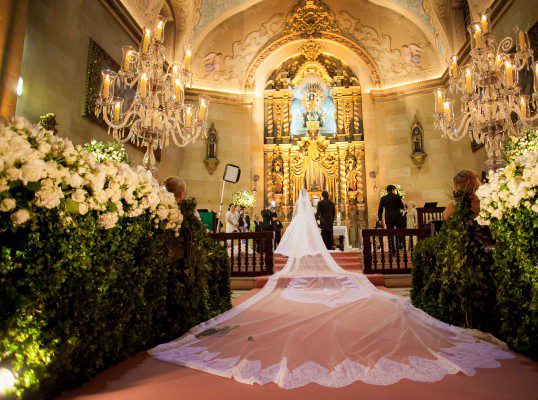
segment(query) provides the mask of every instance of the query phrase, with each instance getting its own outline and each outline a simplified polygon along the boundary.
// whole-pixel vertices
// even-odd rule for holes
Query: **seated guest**
[[[475,193],[479,186],[480,186],[480,182],[475,172],[468,170],[461,170],[453,179],[453,188],[454,192],[462,191],[466,192],[470,195],[471,201],[471,206],[473,213],[475,217],[479,215],[480,209],[480,202],[478,198]],[[445,220],[449,219],[455,212],[455,207],[454,202],[450,202],[447,206],[443,215]]]

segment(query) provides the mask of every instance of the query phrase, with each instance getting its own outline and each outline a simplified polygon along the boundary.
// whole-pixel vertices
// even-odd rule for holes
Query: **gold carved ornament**
[[[335,24],[332,17],[328,11],[327,7],[317,0],[301,0],[300,4],[295,8],[283,32],[283,35],[287,35],[299,33],[302,34],[313,35],[316,33],[324,31],[325,32],[340,33],[340,29]]]

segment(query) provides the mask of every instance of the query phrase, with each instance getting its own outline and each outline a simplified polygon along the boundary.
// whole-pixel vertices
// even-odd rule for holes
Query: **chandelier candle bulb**
[[[148,79],[146,74],[144,74],[141,76],[140,85],[140,91],[141,97],[145,98],[147,94],[147,85]]]
[[[146,29],[145,32],[142,45],[142,51],[143,53],[147,52],[149,46],[151,33],[150,29]]]
[[[155,38],[157,41],[161,42],[162,40],[163,26],[163,22],[161,21],[159,21],[158,25],[157,23]]]
[[[520,50],[523,51],[527,50],[527,44],[524,31],[519,31],[518,36],[519,40]]]
[[[496,60],[496,64],[497,68],[499,68],[500,69],[502,65],[502,60],[500,56],[501,55],[497,55]]]
[[[124,60],[123,69],[126,71],[128,71],[130,66],[130,59],[132,51],[127,51],[129,52],[126,52]]]
[[[451,115],[450,104],[449,102],[445,102],[444,105],[444,113],[446,116],[448,126],[449,125],[451,124]]]
[[[481,47],[482,35],[482,31],[479,25],[476,25],[475,28],[475,40],[476,48],[480,48]]]
[[[176,79],[175,82],[175,98],[176,102],[180,103],[182,98],[182,88],[181,83],[179,79]],[[176,68],[175,66],[174,68]]]
[[[202,97],[200,100],[200,102],[198,116],[199,121],[202,122],[204,119],[206,107],[205,101]]]
[[[472,92],[472,76],[470,68],[467,68],[466,73],[466,92],[469,94],[473,93]]]
[[[506,62],[505,65],[505,78],[507,86],[511,87],[511,85],[512,87],[514,82],[513,79],[513,67],[511,63],[510,62]]]
[[[119,101],[115,104],[114,111],[114,122],[117,123],[120,121],[120,114],[121,108],[121,104]]]
[[[189,70],[190,68],[192,53],[190,49],[187,49],[186,52],[184,60],[184,68],[185,70]]]
[[[106,100],[109,96],[110,92],[110,75],[107,74],[103,83],[103,96]]]
[[[444,102],[442,90],[440,89],[438,89],[437,94],[437,109],[439,113],[442,113],[443,111],[443,102]]]
[[[482,15],[481,22],[482,30],[484,33],[488,33],[489,31],[489,29],[487,17],[486,15]]]
[[[192,126],[192,110],[190,106],[186,109],[185,125],[188,129],[189,128]]]
[[[527,107],[526,105],[525,98],[521,98],[521,108],[522,116],[525,118],[527,118]]]
[[[457,60],[457,56],[453,56],[452,63],[452,74],[454,78],[456,78],[458,77]]]

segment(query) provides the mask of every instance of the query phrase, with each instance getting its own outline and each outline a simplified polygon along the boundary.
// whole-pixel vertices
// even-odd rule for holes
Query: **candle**
[[[524,31],[519,31],[518,35],[519,41],[519,43],[521,51],[523,51],[527,50],[527,44]]]
[[[205,113],[206,107],[205,100],[202,98],[200,101],[200,103],[198,115],[198,119],[201,123],[203,121]]]
[[[452,63],[452,74],[454,78],[456,78],[458,77],[457,62],[457,56],[453,56]]]
[[[124,63],[123,68],[126,71],[128,71],[130,66],[130,59],[132,51],[128,51],[125,55]]]
[[[527,108],[526,103],[524,98],[521,98],[521,111],[524,118],[527,118]]]
[[[121,104],[122,103],[118,102],[115,104],[114,111],[114,122],[117,123],[118,123],[120,119]]]
[[[177,77],[178,68],[177,65],[174,65],[173,68],[173,76],[176,77]]]
[[[160,20],[156,28],[156,30],[155,39],[160,42],[162,39],[163,26],[163,22],[161,21]]]
[[[445,102],[444,105],[444,113],[446,116],[447,120],[447,124],[450,125],[451,123],[451,115],[450,104],[449,102]]]
[[[470,68],[467,68],[466,73],[466,92],[469,94],[473,93],[472,92],[472,76]]]
[[[190,69],[191,59],[192,54],[190,49],[187,49],[184,60],[184,69],[188,70]]]
[[[488,33],[489,31],[488,23],[486,15],[482,15],[481,22],[482,30],[484,33]]]
[[[481,46],[482,31],[481,30],[479,25],[476,25],[475,28],[475,40],[476,48],[480,48]]]
[[[185,122],[186,127],[189,128],[192,126],[192,112],[191,107],[188,107],[186,111],[186,115]]]
[[[149,46],[150,40],[150,36],[151,32],[150,29],[146,29],[143,41],[142,48],[142,52],[147,52]]]
[[[179,79],[176,79],[175,84],[175,99],[177,103],[181,102],[182,94],[182,88],[181,83]]]
[[[497,54],[496,61],[496,65],[499,69],[502,65],[502,60],[500,56],[498,55]]]
[[[535,80],[537,83],[538,86],[538,63],[537,61],[535,68]]]
[[[505,75],[506,85],[510,87],[511,86],[513,86],[513,67],[510,62],[507,61],[505,64]]]
[[[439,113],[442,113],[443,111],[443,94],[441,90],[439,89],[438,88],[437,95],[437,109]]]
[[[143,97],[145,98],[147,94],[147,85],[148,79],[146,74],[145,73],[141,76],[140,85],[140,91],[141,97]]]
[[[110,90],[110,75],[107,74],[105,77],[103,88],[103,96],[106,100],[109,96]]]

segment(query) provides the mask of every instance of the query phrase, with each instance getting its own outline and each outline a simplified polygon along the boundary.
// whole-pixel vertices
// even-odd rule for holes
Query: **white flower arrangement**
[[[41,127],[30,124],[26,119],[16,118],[12,125],[0,128],[0,213],[8,213],[13,226],[21,225],[31,221],[33,214],[49,210],[57,210],[63,220],[73,223],[71,218],[64,213],[84,215],[94,211],[101,227],[105,229],[110,229],[116,226],[120,218],[141,216],[145,212],[149,213],[157,228],[175,231],[177,236],[182,221],[182,217],[173,194],[161,188],[149,172],[140,167],[135,170],[125,163],[117,162],[109,158],[99,162],[94,154],[84,151],[81,146],[75,146],[68,140],[59,137]],[[20,196],[21,189],[26,193],[34,193],[29,201],[27,196]]]
[[[246,190],[236,190],[232,195],[232,202],[234,205],[243,207],[247,208],[251,208],[255,203],[255,196],[253,192]]]
[[[504,147],[504,157],[506,162],[510,163],[514,161],[519,157],[524,154],[528,151],[533,151],[538,150],[538,131],[526,130],[522,135],[518,136],[509,136],[506,141]]]
[[[488,225],[495,219],[500,220],[507,211],[512,209],[516,209],[522,206],[532,210],[534,212],[538,213],[538,150],[527,152],[511,163],[496,172],[490,172],[488,178],[489,182],[479,187],[476,193],[480,201],[480,212],[477,218],[477,222],[482,225]]]

